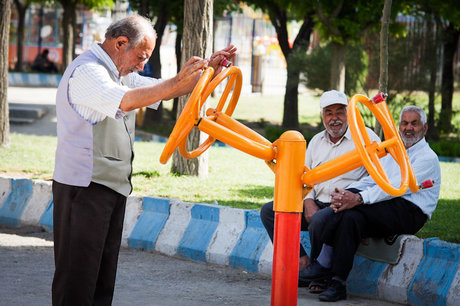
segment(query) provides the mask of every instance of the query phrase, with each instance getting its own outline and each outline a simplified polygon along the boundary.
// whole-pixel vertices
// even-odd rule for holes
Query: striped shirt
[[[305,164],[310,170],[332,159],[340,156],[356,148],[349,129],[349,127],[346,132],[338,142],[334,143],[331,141],[325,130],[315,135],[308,144],[306,152]],[[326,181],[315,185],[312,191],[307,196],[307,198],[315,199],[325,203],[331,203],[331,193],[335,187],[343,189],[352,183],[357,181],[363,177],[368,175],[366,170],[363,166]],[[366,128],[371,141],[381,142],[379,138],[371,129]]]
[[[414,173],[419,184],[428,179],[435,181],[435,185],[433,187],[421,190],[416,193],[412,193],[409,188],[402,197],[416,205],[430,218],[437,205],[440,191],[441,181],[441,173],[439,161],[437,156],[423,137],[419,142],[410,147],[407,151]],[[371,204],[381,202],[395,197],[389,195],[380,188],[373,180],[370,176],[362,179],[358,182],[351,184],[348,188],[355,188],[362,191],[359,193],[362,195],[364,203]],[[387,155],[380,160],[393,187],[399,188],[401,180],[400,168],[391,155]]]
[[[122,77],[120,77],[116,66],[108,54],[103,50],[99,44],[95,43],[90,50],[99,59],[99,63],[90,63],[79,66],[75,69],[70,79],[68,88],[69,100],[74,110],[82,116],[86,120],[93,124],[100,122],[107,117],[118,119],[126,114],[119,107],[124,95],[132,88],[157,84],[162,80],[141,76],[134,72]],[[149,106],[151,108],[157,109],[161,100]]]

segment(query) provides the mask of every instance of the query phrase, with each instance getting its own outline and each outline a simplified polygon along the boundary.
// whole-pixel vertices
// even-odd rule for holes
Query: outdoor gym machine
[[[160,162],[165,164],[177,147],[183,157],[189,159],[197,157],[208,149],[217,139],[237,149],[264,160],[275,174],[274,203],[275,221],[271,303],[275,305],[297,305],[298,273],[301,222],[303,207],[303,199],[312,189],[314,185],[340,175],[364,165],[368,172],[379,186],[390,195],[401,196],[410,188],[413,193],[419,190],[408,156],[385,100],[385,95],[380,94],[371,99],[361,95],[355,95],[350,99],[347,112],[349,126],[356,149],[312,169],[308,169],[304,164],[306,148],[306,142],[302,134],[296,131],[288,131],[282,134],[280,138],[273,143],[231,117],[238,101],[242,85],[242,74],[239,68],[235,67],[226,68],[213,79],[214,69],[208,66],[204,71],[177,121],[160,157]],[[383,142],[371,142],[356,103],[361,103],[370,109],[382,126],[385,138]],[[401,168],[401,182],[399,188],[393,187],[381,164],[379,159],[388,153],[391,155]],[[219,84],[229,78],[216,109],[207,109],[205,117],[200,117],[200,111],[206,100]],[[194,126],[209,136],[199,147],[189,153],[186,147],[188,135]],[[228,107],[223,111],[224,106],[233,88]]]

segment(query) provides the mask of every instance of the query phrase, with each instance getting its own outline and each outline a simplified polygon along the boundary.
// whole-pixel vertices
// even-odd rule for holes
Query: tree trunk
[[[284,108],[282,126],[283,128],[288,130],[292,129],[299,130],[298,109],[298,89],[300,74],[296,66],[295,68],[296,63],[291,63],[288,59],[286,68],[287,70],[287,77],[285,93],[284,102]]]
[[[27,9],[30,5],[26,3],[24,5],[18,0],[14,0],[14,3],[18,13],[18,17],[17,40],[17,61],[15,67],[16,71],[21,72],[23,71],[23,48],[25,31],[25,17]]]
[[[73,20],[76,8],[75,4],[70,1],[65,0],[61,0],[60,2],[63,8],[62,28],[63,30],[63,50],[62,65],[61,70],[64,71],[73,59],[74,35],[73,24]]]
[[[180,70],[180,66],[182,55],[181,48],[182,38],[182,34],[178,32],[177,31],[175,45],[176,62],[177,68],[177,72],[181,71]],[[179,98],[175,98],[173,102],[172,115],[175,119],[178,115],[178,110]]]
[[[11,9],[11,0],[0,0],[0,6],[1,10],[0,17],[0,34],[2,38],[0,45],[0,145],[5,146],[9,145],[9,109],[7,99],[8,77],[8,58],[9,36]]]
[[[345,90],[345,63],[346,47],[346,43],[342,44],[336,42],[332,42],[333,53],[332,58],[331,66],[330,83],[330,89],[334,89],[344,93]]]
[[[169,17],[166,11],[158,13],[158,17],[154,27],[157,34],[157,37],[155,47],[149,62],[152,67],[153,73],[153,78],[161,78],[161,67],[160,50],[162,39]],[[162,121],[163,113],[163,106],[161,102],[157,110],[146,108],[145,116],[143,122],[143,126],[145,127]]]
[[[76,58],[76,42],[78,33],[77,32],[77,17],[76,10],[77,12],[77,7],[75,3],[73,3],[74,7],[75,8],[71,10],[71,25],[73,33],[72,36],[72,40],[68,42],[72,44],[70,45],[69,46],[69,47],[71,51],[71,57],[69,63],[73,61],[74,58]]]
[[[294,41],[292,48],[290,49],[287,32],[287,19],[285,14],[280,13],[278,17],[270,16],[272,24],[277,32],[279,44],[287,63],[287,73],[286,88],[284,102],[284,107],[282,123],[282,127],[286,129],[299,129],[298,112],[298,90],[300,71],[297,63],[290,58],[293,54],[300,53],[306,53],[309,47],[311,34],[314,26],[313,13],[310,13],[305,16],[301,27]]]
[[[184,0],[184,23],[182,61],[182,66],[192,56],[198,56],[204,58],[210,58],[212,51],[213,7],[213,0]],[[208,158],[206,152],[195,159],[189,160],[182,158],[176,149],[173,156],[172,172],[182,174],[194,175],[203,178],[207,177],[208,171]],[[191,150],[197,147],[206,139],[207,135],[194,128],[188,137],[187,146],[187,150]],[[182,111],[188,99],[189,95],[180,97],[179,102],[179,110]],[[201,116],[205,115],[206,103],[201,111]]]
[[[388,48],[389,50],[388,41],[389,25],[391,13],[392,0],[385,0],[384,4],[382,22],[380,37],[380,64],[379,87],[379,91],[382,92],[387,93],[388,89],[388,59],[389,55]]]
[[[444,52],[442,68],[441,103],[441,111],[439,121],[440,132],[447,134],[451,132],[452,124],[451,126],[452,114],[452,102],[453,94],[454,76],[453,72],[454,66],[454,57],[458,43],[458,39],[460,34],[460,31],[455,29],[455,27],[450,23],[448,27],[443,30],[443,42]]]
[[[380,63],[379,86],[379,91],[384,93],[388,93],[388,42],[389,24],[391,13],[392,0],[385,0],[382,15],[382,22],[380,36]],[[376,121],[374,129],[377,135],[383,140],[383,132],[382,127],[378,121]]]
[[[432,21],[432,17],[431,13],[427,19],[428,27],[428,31],[426,35],[427,41],[426,43],[427,47],[427,51],[425,56],[428,62],[428,68],[430,76],[427,91],[428,89],[428,98],[429,96],[428,107],[427,121],[428,127],[427,137],[431,140],[438,140],[438,133],[436,129],[435,122],[435,106],[436,84],[437,76],[438,60],[438,54],[437,50],[438,42],[438,32],[437,30],[439,25],[438,22],[434,23]],[[433,29],[437,29],[434,32]]]

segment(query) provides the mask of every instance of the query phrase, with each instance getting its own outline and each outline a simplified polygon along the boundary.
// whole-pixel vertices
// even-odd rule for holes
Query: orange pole
[[[215,122],[204,116],[200,121],[198,125],[199,130],[206,133],[239,150],[248,154],[259,158],[265,160],[271,160],[274,158],[275,154],[274,150],[272,146],[256,142],[255,141],[244,136],[238,134],[230,129]]]
[[[232,118],[232,117],[224,113],[216,111],[210,108],[206,111],[207,116],[215,116],[215,122],[231,130],[237,134],[243,136],[256,142],[270,147],[272,146],[272,143],[268,140],[255,131],[249,128],[245,125]]]
[[[360,167],[363,166],[362,160],[356,148],[350,151],[342,155],[316,167],[304,173],[301,177],[302,182],[306,185],[313,186],[320,183],[343,174]],[[376,143],[371,143],[369,147],[374,148],[379,148],[377,155],[381,158],[387,154],[384,149],[380,149],[381,143],[374,142]]]
[[[300,231],[303,206],[302,191],[303,184],[300,178],[304,170],[304,163],[306,147],[306,142],[302,134],[296,131],[286,131],[274,144],[277,148],[276,164],[275,169],[275,186],[274,205],[275,217],[273,267],[272,276],[272,286],[271,305],[297,305],[298,275],[298,271],[300,244]]]

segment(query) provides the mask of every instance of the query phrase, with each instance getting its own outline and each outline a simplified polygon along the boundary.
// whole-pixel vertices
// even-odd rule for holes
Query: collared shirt
[[[90,50],[99,60],[98,64],[92,63],[79,66],[74,71],[69,81],[69,100],[75,110],[85,119],[94,125],[108,117],[118,119],[126,115],[119,107],[124,95],[132,88],[156,84],[162,80],[141,76],[134,72],[122,77],[120,77],[116,66],[108,54],[103,50],[99,44],[95,43]],[[161,101],[153,101],[150,107],[156,109]]]
[[[438,158],[424,138],[406,150],[413,168],[414,173],[419,184],[428,179],[432,179],[435,183],[433,187],[421,190],[416,193],[412,193],[409,188],[402,197],[416,205],[430,218],[437,205],[440,191],[441,181],[441,172]],[[350,185],[349,188],[355,188],[359,190],[365,204],[371,204],[376,203],[390,199],[395,198],[385,192],[375,183],[371,177],[366,177],[359,181]],[[400,167],[390,154],[380,159],[382,165],[385,170],[390,181],[395,188],[399,188],[401,180]]]
[[[310,170],[330,160],[340,156],[356,148],[349,129],[349,127],[346,132],[338,142],[334,143],[330,140],[329,136],[325,130],[315,135],[307,145],[305,164]],[[367,175],[367,172],[364,166],[356,169],[321,183],[315,185],[312,191],[308,194],[307,198],[312,198],[328,204],[331,200],[331,194],[335,187],[343,189],[343,188]],[[379,138],[371,129],[366,128],[371,141],[381,142]]]

